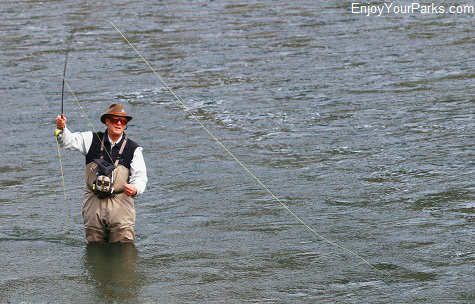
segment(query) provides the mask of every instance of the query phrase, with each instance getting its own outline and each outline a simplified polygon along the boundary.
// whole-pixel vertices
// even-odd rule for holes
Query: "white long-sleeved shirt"
[[[94,133],[90,131],[72,133],[66,126],[58,140],[62,148],[80,151],[85,156],[86,156],[92,143]],[[134,152],[132,160],[130,164],[130,174],[131,174],[129,182],[137,188],[137,195],[138,195],[144,192],[148,179],[147,177],[146,168],[142,152],[142,147],[137,147]],[[117,142],[113,144],[111,148],[113,147],[121,141],[122,136]],[[109,142],[113,142],[108,136]]]

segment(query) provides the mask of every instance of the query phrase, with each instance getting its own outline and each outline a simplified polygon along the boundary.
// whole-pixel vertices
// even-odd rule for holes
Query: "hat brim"
[[[107,114],[103,114],[100,119],[102,123],[106,124],[106,123],[105,119],[111,116],[116,116],[125,117],[127,120],[128,123],[133,117],[131,116],[118,114],[114,114],[106,113]]]

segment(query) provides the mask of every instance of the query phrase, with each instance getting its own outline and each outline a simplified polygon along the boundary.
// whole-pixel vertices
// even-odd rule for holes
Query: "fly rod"
[[[68,45],[66,51],[66,56],[64,64],[62,82],[61,103],[61,118],[65,119],[64,118],[64,91],[65,79],[68,56],[71,44],[73,38],[73,34],[71,34],[68,40]],[[63,130],[58,128],[57,128],[55,132],[54,133],[57,145],[59,161],[60,163],[60,170],[62,178],[63,191],[64,197],[65,203],[66,201],[66,191],[64,179],[64,175],[62,161],[60,150],[60,145],[58,139]]]
[[[68,46],[66,50],[66,56],[64,64],[62,82],[61,101],[61,118],[65,119],[64,118],[64,92],[65,78],[67,65],[68,57],[69,52],[70,48],[73,38],[73,34],[72,33],[68,40]],[[62,132],[62,130],[58,128],[55,132],[54,135],[57,136]]]

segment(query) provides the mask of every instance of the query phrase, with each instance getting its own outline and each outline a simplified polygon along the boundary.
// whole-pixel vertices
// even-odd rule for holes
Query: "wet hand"
[[[134,185],[130,184],[124,184],[124,193],[128,196],[132,196],[137,194],[137,189]]]
[[[66,117],[63,115],[58,115],[56,118],[56,124],[58,129],[64,129],[64,128],[66,124]]]

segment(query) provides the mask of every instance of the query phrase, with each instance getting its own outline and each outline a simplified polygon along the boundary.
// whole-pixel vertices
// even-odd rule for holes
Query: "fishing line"
[[[124,39],[134,50],[148,66],[159,79],[162,83],[188,113],[221,147],[235,160],[244,168],[246,172],[254,178],[275,200],[299,221],[303,225],[309,230],[321,239],[326,242],[351,254],[361,260],[371,268],[376,271],[384,275],[384,273],[370,263],[364,258],[358,254],[351,250],[328,239],[317,232],[311,227],[307,224],[297,215],[278,198],[261,182],[259,178],[250,171],[222,142],[204,126],[201,122],[188,108],[159,75],[156,71],[115,25],[113,22],[110,22],[112,25]]]
[[[61,113],[61,117],[64,118],[64,85],[66,84],[70,93],[72,94],[75,100],[84,114],[89,124],[92,128],[94,132],[103,146],[104,146],[104,144],[102,140],[99,136],[96,130],[90,120],[85,111],[78,100],[75,95],[65,78],[68,57],[70,46],[72,42],[73,38],[73,34],[72,33],[68,40],[68,45],[66,53],[66,57],[63,71],[62,88],[62,98]],[[59,150],[59,143],[57,139],[57,137],[62,130],[57,129],[59,130],[56,130],[55,135],[58,144],[58,148]],[[61,157],[58,149],[58,153],[60,159],[61,167],[61,172],[63,172]],[[113,159],[107,150],[107,149],[104,149],[111,160]],[[64,179],[63,181],[63,186],[64,184]]]
[[[70,92],[80,108],[87,120],[89,124],[92,128],[94,132],[92,132],[96,135],[100,142],[103,147],[105,147],[102,139],[98,134],[98,133],[95,128],[88,116],[86,112],[82,106],[66,80],[64,80],[64,82],[68,88],[69,92]],[[105,153],[106,152],[112,162],[112,158],[107,149],[104,149]],[[117,168],[114,162],[111,163]]]
[[[60,170],[62,179],[62,183],[64,195],[64,199],[66,203],[66,190],[64,176],[63,168],[62,159],[60,151],[60,146],[57,135],[55,137],[57,145],[58,154],[60,163]]]

